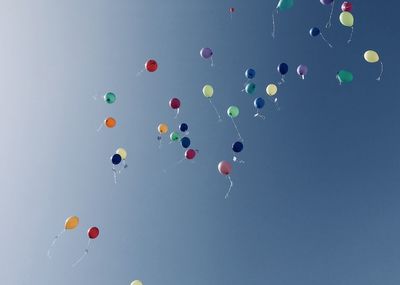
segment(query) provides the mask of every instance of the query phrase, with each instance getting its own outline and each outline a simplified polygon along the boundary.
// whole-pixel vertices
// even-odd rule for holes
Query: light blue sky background
[[[183,1],[121,1],[54,1],[2,0],[0,10],[0,83],[3,99],[0,108],[1,127],[0,200],[0,276],[2,284],[128,284],[135,279],[141,279],[145,285],[199,284],[252,284],[397,285],[400,281],[399,161],[400,155],[398,70],[399,66],[398,3],[354,0],[355,31],[352,44],[345,44],[350,31],[338,22],[340,2],[336,4],[332,29],[324,30],[329,11],[316,0],[298,0],[290,11],[278,14],[276,40],[271,39],[271,12],[278,1]],[[174,130],[182,120],[189,124],[192,143],[200,152],[194,163],[185,162],[162,173],[163,169],[181,159],[184,150],[178,145],[165,145],[158,150],[156,125],[165,121]],[[239,105],[241,112],[236,122],[245,140],[244,165],[234,165],[232,175],[235,185],[228,200],[223,199],[229,184],[216,170],[218,161],[232,159],[231,145],[237,136],[224,111],[229,105]],[[265,95],[265,86],[280,79],[275,67],[281,62],[289,63],[289,73],[278,94],[281,109],[278,113],[269,102],[263,111],[268,115],[265,121],[254,119],[253,99]],[[128,167],[114,186],[109,158],[119,146],[128,149]],[[81,219],[80,226],[60,239],[53,251],[53,260],[45,256],[52,237],[62,229],[65,218],[77,214]],[[100,228],[100,237],[92,243],[88,257],[76,268],[70,267],[87,245],[86,229],[94,224]],[[256,70],[257,95],[247,95],[241,92],[245,70],[249,66]],[[376,82],[380,64],[367,64],[362,57],[366,49],[376,49],[385,63],[383,82]],[[214,102],[225,119],[218,124],[214,111],[200,92],[206,82],[215,87]],[[334,77],[339,69],[350,69],[356,76],[353,83],[339,87]],[[317,25],[335,46],[332,50],[319,38],[310,38],[307,30]],[[159,71],[135,76],[148,58],[158,59]],[[101,121],[109,114],[118,120],[117,128],[95,132]],[[117,102],[111,106],[91,97],[109,91],[117,93]],[[199,49],[206,46],[213,47],[215,67],[200,58]],[[181,113],[176,121],[167,101],[176,96],[182,100]],[[309,65],[309,73],[303,82],[294,72],[300,63]],[[232,20],[227,11],[230,6],[237,8]]]

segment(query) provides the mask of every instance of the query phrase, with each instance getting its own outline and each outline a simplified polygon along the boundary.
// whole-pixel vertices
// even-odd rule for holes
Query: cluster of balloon
[[[156,71],[158,68],[158,64],[156,60],[152,59],[149,59],[145,62],[144,69],[140,70],[137,74],[138,77],[140,75],[146,70],[151,73]]]
[[[68,230],[72,230],[76,228],[78,226],[79,222],[79,217],[75,216],[71,216],[67,218],[64,224],[64,228],[63,229],[59,234],[55,236],[47,252],[48,259],[49,258],[51,258],[51,251],[52,249],[55,245],[58,239]]]
[[[228,115],[231,119],[238,136],[239,140],[243,142],[243,138],[242,137],[234,120],[234,118],[238,117],[239,113],[239,108],[236,106],[231,106],[227,109],[227,113]]]
[[[284,11],[289,9],[293,7],[294,3],[294,0],[279,0],[279,1],[275,9],[277,14],[278,14],[279,11]],[[276,29],[274,11],[272,14],[272,38],[275,38]]]
[[[342,12],[341,13],[339,17],[340,23],[344,26],[349,27],[351,28],[351,32],[348,40],[347,43],[351,43],[354,30],[353,24],[354,26],[354,18],[352,14],[351,15],[352,8],[352,4],[349,2],[344,2],[341,7]]]
[[[233,14],[235,12],[235,8],[234,7],[230,7],[229,10],[229,12],[231,20],[232,20]]]
[[[209,58],[211,61],[211,67],[215,66],[214,65],[213,56],[213,52],[211,48],[205,47],[200,50],[200,56],[204,59],[208,60]]]
[[[349,83],[353,81],[353,74],[349,71],[345,70],[341,70],[337,73],[336,77],[339,82],[340,85],[342,85],[342,83]]]
[[[171,98],[169,102],[169,106],[173,109],[177,111],[176,112],[175,118],[177,118],[180,109],[179,109],[181,104],[180,100],[177,98]]]
[[[162,142],[162,135],[166,134],[168,132],[168,128],[169,129],[167,124],[165,123],[160,123],[157,128],[159,135],[158,137],[157,135],[157,139],[159,142],[159,148],[161,148]]]
[[[127,155],[127,151],[123,148],[118,148],[115,153],[115,154],[111,156],[112,169],[114,177],[114,181],[116,185],[117,181],[117,173],[120,173],[121,173],[121,169],[117,172],[116,167],[118,165],[122,162],[123,164],[123,169],[127,168],[128,166],[126,162]]]
[[[277,94],[278,90],[278,88],[275,84],[271,83],[266,86],[266,93],[269,97],[273,97]],[[280,110],[278,103],[278,99],[276,96],[273,101],[274,104],[278,111]]]
[[[331,9],[328,22],[327,21],[326,28],[330,28],[331,26],[331,21],[333,13],[335,1],[333,0],[320,0],[321,4],[327,6],[331,5]]]
[[[243,160],[239,160],[237,156],[236,155],[242,151],[244,147],[243,142],[239,141],[237,141],[232,144],[232,151],[234,152],[233,157],[233,161],[235,162],[244,163],[244,161]]]
[[[230,174],[232,170],[232,166],[229,162],[225,161],[220,161],[218,165],[218,170],[220,174],[225,176],[229,179],[230,185],[227,192],[225,196],[225,199],[227,199],[233,186],[233,182],[230,176]]]
[[[218,118],[218,122],[221,122],[222,120],[221,116],[218,110],[213,102],[211,98],[212,98],[214,93],[214,89],[211,85],[207,84],[203,86],[202,92],[205,98],[206,97],[208,99],[216,114]]]
[[[89,247],[92,240],[96,239],[99,235],[100,232],[98,228],[98,227],[93,226],[95,227],[90,227],[87,232],[88,240],[88,242],[85,250],[81,257],[74,263],[73,263],[72,267],[74,267],[80,263],[87,255],[89,251]]]
[[[308,67],[306,65],[300,64],[297,68],[297,74],[304,80],[306,75],[308,72]]]
[[[383,62],[381,61],[380,60],[379,56],[377,52],[373,50],[367,50],[364,54],[364,59],[369,63],[375,63],[379,61],[381,66],[381,70],[379,76],[375,79],[378,81],[380,81],[382,77],[384,69]]]
[[[314,27],[312,28],[311,28],[309,32],[310,36],[314,37],[321,36],[321,37],[326,44],[331,48],[334,46],[329,42],[328,41],[324,36],[318,27]]]
[[[288,65],[286,63],[282,63],[277,66],[277,71],[281,74],[281,78],[279,82],[277,83],[280,85],[284,83],[285,81],[285,77],[284,79],[285,74],[287,74],[289,69]]]

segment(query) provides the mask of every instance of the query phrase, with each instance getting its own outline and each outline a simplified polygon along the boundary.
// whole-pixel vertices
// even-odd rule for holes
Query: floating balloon
[[[153,59],[148,59],[150,60],[146,61],[145,65],[145,69],[149,72],[155,72],[158,68],[158,63]]]
[[[278,15],[278,11],[284,11],[289,9],[292,8],[294,4],[294,0],[280,0],[277,5],[275,10]],[[272,14],[272,37],[275,38],[276,27],[275,23],[275,19],[274,12]]]
[[[340,84],[345,83],[349,83],[353,81],[353,74],[349,71],[344,70],[341,70],[337,73],[336,77],[338,80]]]
[[[229,8],[229,12],[232,13],[236,12],[235,11],[235,9],[236,8],[233,7]]]
[[[186,159],[191,160],[196,156],[196,151],[192,149],[189,149],[185,151],[185,155]]]
[[[187,137],[183,137],[181,140],[181,144],[183,148],[188,148],[190,146],[191,142],[189,138]]]
[[[80,263],[87,255],[89,251],[89,247],[92,240],[96,239],[99,235],[99,229],[96,227],[90,227],[87,232],[88,240],[87,246],[82,255],[72,266],[74,267]]]
[[[91,227],[90,229],[89,227],[87,234],[90,239],[96,239],[99,235],[99,229],[96,227]]]
[[[57,241],[66,231],[67,230],[72,230],[76,228],[79,224],[79,217],[75,216],[71,216],[67,218],[64,224],[64,228],[59,234],[55,236],[51,244],[48,249],[47,254],[48,258],[51,258],[51,251],[52,249],[55,245]]]
[[[352,6],[351,2],[350,2],[344,1],[346,2],[343,2],[341,6],[341,10],[344,12],[351,12],[352,10]]]
[[[263,98],[259,97],[255,99],[253,103],[255,108],[256,108],[256,115],[255,113],[254,117],[259,117],[263,119],[265,119],[265,116],[261,114],[260,115],[260,110],[258,110],[263,108],[265,104],[265,100]]]
[[[321,4],[326,5],[331,5],[331,10],[330,14],[329,19],[326,25],[326,28],[330,28],[331,24],[331,22],[334,6],[334,2],[335,4],[334,0],[320,0]]]
[[[267,84],[266,91],[267,95],[272,96],[276,95],[276,94],[278,90],[277,86],[274,84],[269,84],[268,86]]]
[[[122,158],[121,155],[116,153],[117,154],[115,154],[111,157],[111,161],[113,165],[117,165],[120,164],[121,160],[122,162]]]
[[[127,155],[127,151],[123,148],[119,148],[116,150],[116,154],[120,155],[124,165],[124,168],[127,168],[128,166],[126,162]]]
[[[158,131],[160,134],[164,134],[168,132],[168,125],[163,123],[162,123],[158,125]]]
[[[187,132],[188,130],[188,125],[185,123],[181,123],[183,124],[180,124],[179,128],[181,132]]]
[[[369,63],[375,63],[379,61],[380,60],[379,56],[377,52],[373,50],[367,50],[364,54],[364,59]],[[382,61],[380,61],[381,69],[379,76],[375,79],[379,81],[380,81],[383,73],[384,66]]]
[[[277,71],[281,74],[281,78],[280,82],[277,83],[280,84],[281,84],[285,82],[284,75],[287,74],[289,68],[287,64],[286,63],[282,63],[277,66]]]
[[[214,90],[212,86],[207,84],[207,85],[204,86],[202,90],[204,96],[208,98],[211,98],[213,96]]]
[[[232,149],[235,153],[239,153],[243,150],[243,146],[244,147],[242,142],[238,141],[237,140],[234,144],[233,142]]]
[[[308,72],[308,67],[305,65],[299,65],[297,68],[297,73],[304,81],[305,77],[305,76]]]
[[[113,117],[109,117],[104,120],[104,125],[108,128],[112,128],[116,126],[116,121]]]
[[[109,104],[111,104],[115,102],[116,100],[116,96],[115,94],[111,92],[107,92],[104,96],[104,101]]]
[[[206,59],[210,59],[211,61],[211,66],[214,66],[213,57],[213,52],[211,48],[205,47],[200,50],[200,54],[202,58]]]
[[[253,94],[255,92],[256,86],[253,82],[249,82],[251,83],[246,84],[245,88],[245,92],[248,94]]]
[[[341,13],[339,18],[342,25],[346,26],[351,28],[351,32],[348,40],[347,43],[350,43],[352,40],[353,33],[354,31],[354,26],[353,28],[354,23],[354,19],[353,15],[349,12],[346,11]]]
[[[172,132],[170,135],[170,140],[174,142],[178,141],[180,139],[180,135],[176,132]]]
[[[250,68],[246,70],[245,73],[246,78],[251,79],[253,79],[255,77],[256,73],[254,69]]]
[[[235,106],[230,106],[227,110],[227,112],[228,116],[232,118],[236,118],[239,114],[239,108]]]
[[[175,118],[177,117],[179,113],[179,109],[181,104],[180,100],[177,98],[171,98],[169,102],[169,105],[171,108],[176,110],[176,114]]]
[[[310,36],[315,37],[320,35],[324,42],[331,48],[333,47],[333,45],[329,43],[322,33],[321,32],[319,28],[315,27],[314,27],[312,28],[311,28],[309,32]]]
[[[131,285],[143,285],[143,283],[142,282],[138,280],[135,280],[131,282]]]
[[[230,182],[230,185],[228,190],[225,196],[225,199],[227,199],[230,193],[231,189],[233,186],[233,182],[230,177],[230,174],[232,170],[232,167],[230,163],[226,161],[220,161],[218,165],[218,170],[221,175],[227,176]]]

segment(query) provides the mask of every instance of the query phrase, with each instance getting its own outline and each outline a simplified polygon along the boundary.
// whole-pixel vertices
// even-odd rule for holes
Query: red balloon
[[[158,66],[157,62],[153,59],[150,59],[145,63],[145,67],[148,72],[155,72],[157,70]]]
[[[192,149],[188,149],[187,151],[186,149],[185,156],[188,160],[189,160],[193,159],[196,155],[196,151]]]
[[[169,105],[172,109],[177,109],[179,108],[181,103],[179,99],[177,98],[172,98],[171,100],[170,98]]]
[[[218,168],[219,172],[223,175],[229,175],[232,170],[232,167],[230,163],[226,161],[222,161],[218,164]]]
[[[230,7],[232,8],[229,8],[229,12],[231,13],[235,12],[235,8],[234,7]]]
[[[343,2],[341,6],[341,9],[343,12],[348,11],[346,12],[351,12],[352,10],[352,6],[351,2],[346,2],[348,1],[344,2]]]
[[[96,227],[93,227],[89,228],[87,233],[89,238],[92,239],[96,239],[98,237],[99,233],[99,229]]]

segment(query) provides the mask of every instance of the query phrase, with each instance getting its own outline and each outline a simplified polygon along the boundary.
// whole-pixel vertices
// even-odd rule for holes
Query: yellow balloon
[[[160,123],[158,127],[158,131],[160,134],[164,134],[168,132],[168,125],[163,123],[162,123],[161,124]]]
[[[123,160],[126,160],[127,156],[127,151],[123,148],[119,148],[116,150],[116,154],[119,154]]]
[[[276,85],[274,84],[269,84],[266,88],[266,92],[269,96],[273,96],[277,93],[278,89]]]
[[[71,230],[76,228],[78,226],[79,222],[79,218],[76,216],[71,216],[66,219],[64,228],[67,230]]]
[[[342,25],[349,27],[352,27],[354,24],[354,19],[353,15],[349,12],[346,11],[341,13],[339,18]]]
[[[377,52],[372,50],[367,50],[364,54],[364,58],[367,62],[371,63],[375,63],[379,61],[379,56]]]
[[[207,84],[207,85],[204,86],[202,91],[204,96],[208,98],[210,98],[214,95],[213,94],[214,91],[212,86]]]
[[[133,280],[135,281],[131,282],[131,285],[143,285],[143,283],[139,280]]]

